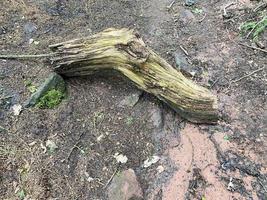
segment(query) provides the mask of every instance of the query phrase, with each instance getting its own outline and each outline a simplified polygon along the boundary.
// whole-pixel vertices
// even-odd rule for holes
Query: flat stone
[[[174,52],[174,56],[177,69],[179,69],[185,76],[190,77],[194,77],[195,75],[199,76],[201,74],[201,70],[197,67],[189,64],[187,60],[186,61],[186,57],[181,54],[180,54],[176,52],[175,54]]]
[[[50,74],[50,75],[45,81],[37,90],[35,93],[33,93],[29,100],[26,101],[24,105],[24,107],[30,107],[36,105],[40,98],[46,94],[49,91],[53,89],[55,89],[60,91],[63,93],[65,93],[66,88],[64,80],[61,76],[54,72]]]
[[[108,193],[108,200],[141,200],[143,199],[143,195],[142,190],[137,180],[137,178],[133,169],[129,169],[117,174],[113,179],[107,191]]]
[[[37,25],[36,24],[31,22],[27,22],[24,26],[24,31],[26,35],[30,35],[34,34],[37,30]]]
[[[16,102],[17,104],[20,97],[20,94],[18,92],[10,90],[9,88],[3,87],[0,83],[0,108],[2,111],[7,110],[9,110],[14,104],[15,106]],[[1,75],[1,70],[0,72],[0,77]]]
[[[0,29],[0,35],[6,34],[7,32],[7,31],[6,27],[1,26]]]
[[[0,126],[0,133],[6,133],[7,131],[4,127]]]
[[[152,110],[151,113],[152,113],[151,116],[151,120],[155,128],[160,129],[164,128],[163,127],[163,117],[162,110],[160,108],[156,108]]]
[[[187,69],[189,66],[189,64],[187,60],[186,61],[186,57],[179,53],[175,52],[173,55],[175,59],[175,62],[177,69],[181,70],[182,69]]]
[[[123,99],[119,104],[120,107],[132,107],[137,103],[139,99],[141,94],[142,94],[142,91],[138,90],[136,92],[131,94]]]
[[[190,6],[194,5],[197,1],[195,0],[185,0],[185,4],[186,6]]]
[[[182,23],[187,24],[192,22],[196,20],[194,15],[191,11],[186,9],[182,9],[180,12],[179,17],[179,19]]]

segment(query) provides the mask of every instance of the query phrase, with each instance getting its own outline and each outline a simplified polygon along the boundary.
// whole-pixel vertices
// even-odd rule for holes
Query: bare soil
[[[12,106],[16,104],[23,104],[31,95],[24,82],[29,80],[36,86],[40,85],[53,69],[50,64],[41,60],[24,61],[8,60],[0,60],[0,142],[0,195],[2,199],[107,199],[107,186],[114,172],[130,168],[134,169],[144,193],[144,199],[159,200],[202,199],[253,199],[267,200],[267,92],[266,53],[239,45],[238,42],[254,45],[252,41],[240,35],[239,26],[247,20],[259,20],[259,15],[267,10],[254,11],[264,1],[237,0],[231,7],[226,7],[231,2],[215,0],[199,1],[192,7],[185,6],[182,0],[175,1],[171,8],[167,9],[172,0],[43,0],[1,0],[0,5],[0,53],[36,54],[49,52],[48,45],[66,40],[89,35],[111,27],[128,27],[138,30],[146,43],[175,66],[173,53],[184,55],[190,64],[202,72],[192,79],[211,90],[218,95],[222,118],[217,125],[195,125],[187,122],[164,104],[152,96],[141,92],[130,82],[118,74],[112,73],[98,74],[87,77],[66,79],[68,97],[56,109],[42,109],[34,108],[24,109],[20,115],[14,116]],[[154,155],[160,156],[160,160],[146,169],[143,165],[144,161]],[[113,156],[117,153],[127,156],[128,160],[125,164],[119,164]],[[55,151],[49,152],[45,146],[48,141],[53,141],[57,147]],[[266,32],[260,36],[261,42],[267,47]],[[141,96],[134,104],[128,103],[133,96]],[[262,69],[246,77],[246,75],[262,67]],[[225,7],[227,16],[223,17]]]

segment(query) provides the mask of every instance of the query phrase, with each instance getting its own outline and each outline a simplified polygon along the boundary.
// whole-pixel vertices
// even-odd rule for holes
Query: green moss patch
[[[25,103],[25,107],[38,106],[36,107],[43,108],[53,108],[59,104],[66,95],[66,88],[64,80],[61,76],[56,73],[52,72],[49,76],[37,89]],[[31,82],[28,82],[27,85],[31,85]]]
[[[37,107],[45,109],[46,108],[50,108],[50,109],[55,107],[60,104],[63,99],[64,99],[65,96],[66,95],[59,90],[53,89],[49,91],[45,94],[45,95],[41,97],[39,101],[36,105]]]

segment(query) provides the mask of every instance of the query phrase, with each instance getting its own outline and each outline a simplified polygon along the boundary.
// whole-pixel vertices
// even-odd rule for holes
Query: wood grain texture
[[[51,60],[56,72],[68,77],[90,75],[97,71],[107,69],[117,70],[128,78],[137,85],[137,87],[145,91],[154,95],[158,98],[166,103],[183,117],[191,122],[200,123],[216,123],[218,119],[217,102],[217,98],[207,89],[197,84],[183,76],[183,74],[175,69],[145,44],[138,34],[132,30],[126,29],[115,29],[111,28],[97,34],[87,37],[73,40],[49,46],[57,54]]]

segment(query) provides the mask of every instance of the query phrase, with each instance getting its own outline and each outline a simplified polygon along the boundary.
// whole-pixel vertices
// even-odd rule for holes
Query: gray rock
[[[10,108],[13,104],[12,103],[12,98],[13,100],[12,96],[7,96],[9,97],[4,97],[0,99],[0,109],[6,110]]]
[[[195,4],[196,2],[196,0],[185,0],[185,5],[187,6],[191,6]]]
[[[191,11],[186,9],[182,9],[180,12],[179,17],[179,19],[182,23],[187,24],[196,20],[195,16],[194,15]]]
[[[0,126],[0,133],[6,133],[7,131],[4,127]]]
[[[27,22],[24,26],[24,30],[25,34],[31,36],[33,34],[37,31],[37,25],[36,24],[31,22]]]
[[[143,198],[143,194],[134,171],[135,170],[129,169],[117,174],[113,179],[107,191],[108,193],[108,199],[111,200],[142,200]]]
[[[24,105],[24,107],[29,107],[33,106],[37,104],[39,99],[47,93],[45,92],[51,91],[49,90],[55,89],[60,91],[63,93],[65,93],[66,89],[65,83],[63,78],[59,75],[55,73],[51,73],[50,75],[45,81],[37,90],[35,93],[33,93],[29,100],[26,101]]]
[[[184,69],[189,67],[189,63],[187,62],[186,57],[181,54],[180,54],[176,52],[176,53],[173,54],[175,59],[175,63],[178,70]]]
[[[265,49],[265,44],[261,41],[257,40],[256,42],[255,40],[255,43],[259,48],[264,49]]]
[[[160,108],[156,108],[152,110],[151,119],[152,122],[155,127],[155,128],[160,129],[164,128],[163,127],[163,114],[161,109]]]
[[[12,91],[9,89],[0,85],[0,109],[2,110],[6,110],[10,109],[13,105],[17,103],[20,96],[20,94],[18,92],[14,91]],[[0,73],[1,75],[1,71]]]
[[[6,27],[2,27],[4,26],[0,27],[0,35],[5,34],[6,34],[7,30]]]
[[[138,90],[136,92],[131,94],[123,99],[119,104],[120,107],[132,107],[137,103],[139,99],[141,94],[142,94],[142,91]]]
[[[189,77],[199,76],[201,73],[201,69],[198,68],[198,67],[191,65],[187,62],[186,57],[181,54],[177,53],[174,53],[174,55],[176,66],[183,74]]]
[[[216,84],[221,87],[223,87],[228,86],[230,81],[224,77],[222,77],[218,79]]]

